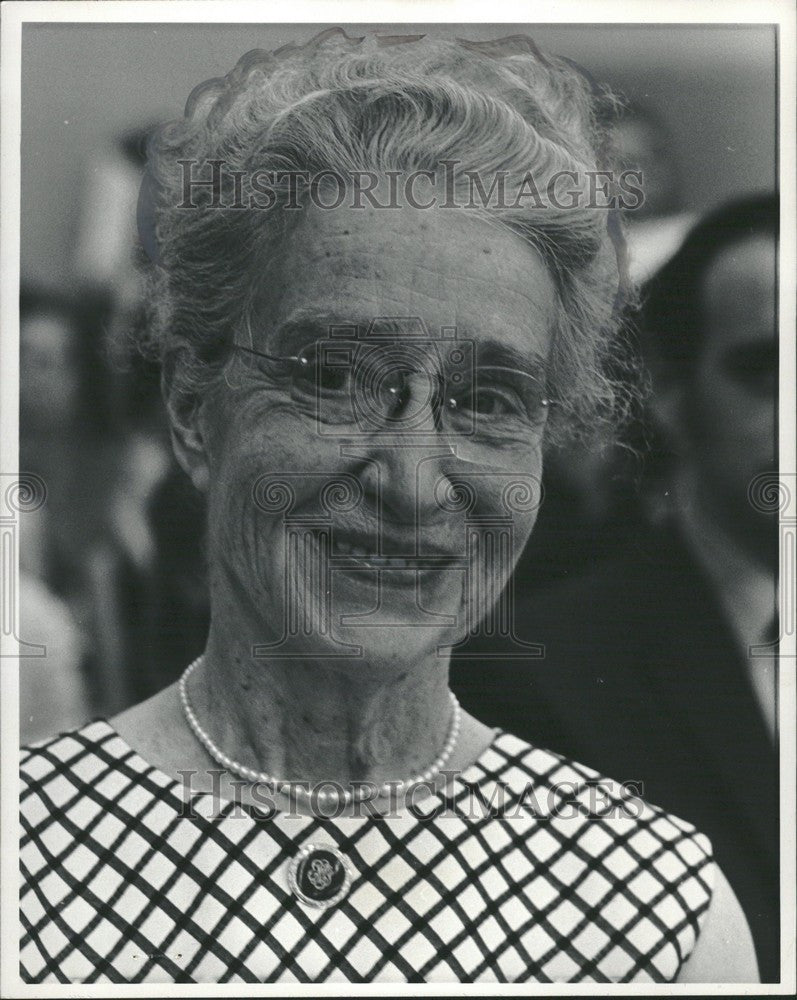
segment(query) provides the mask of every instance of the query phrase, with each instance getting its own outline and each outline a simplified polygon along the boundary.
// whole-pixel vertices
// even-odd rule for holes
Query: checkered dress
[[[143,761],[103,719],[23,751],[21,870],[21,976],[30,983],[540,982],[657,982],[673,980],[693,947],[710,902],[713,865],[709,841],[689,825],[599,779],[595,772],[499,731],[488,750],[443,791],[394,816],[318,818],[247,806],[191,790]],[[289,862],[309,843],[332,845],[346,857],[352,878],[348,894],[328,909],[313,908],[295,897],[288,883]]]

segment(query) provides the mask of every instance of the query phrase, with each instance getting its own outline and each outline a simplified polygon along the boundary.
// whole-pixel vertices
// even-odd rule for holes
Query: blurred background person
[[[646,447],[639,413],[628,414],[625,437],[603,443],[575,441],[550,453],[544,474],[544,495],[538,525],[515,575],[523,591],[547,587],[554,582],[580,575],[596,562],[614,555],[627,537],[639,529],[639,489],[642,471],[639,455]],[[687,207],[677,144],[663,116],[644,102],[627,100],[621,112],[611,147],[616,174],[634,170],[643,198],[625,212],[627,264],[629,288],[639,287],[673,255],[697,217]],[[635,380],[637,376],[629,362],[637,352],[632,330],[633,309],[628,308],[628,355],[623,361],[623,378]]]
[[[752,925],[763,982],[779,978],[778,881],[778,773],[775,656],[752,655],[751,646],[770,646],[776,638],[777,518],[750,499],[762,476],[776,477],[777,350],[776,287],[777,197],[767,194],[727,203],[700,222],[645,291],[640,340],[654,380],[649,412],[657,445],[653,481],[645,486],[644,520],[612,558],[576,579],[541,591],[516,589],[516,615],[523,639],[545,645],[545,657],[534,662],[504,659],[498,641],[474,646],[495,659],[461,663],[456,675],[463,705],[477,701],[489,721],[568,754],[581,754],[622,779],[641,782],[644,792],[705,829]]]
[[[207,627],[205,574],[201,546],[201,511],[193,493],[182,487],[159,414],[159,383],[144,361],[125,367],[109,353],[115,327],[134,323],[137,304],[122,296],[107,298],[95,289],[80,306],[67,296],[48,290],[24,288],[21,298],[20,470],[42,477],[48,494],[43,507],[20,518],[20,626],[26,641],[46,645],[46,657],[29,659],[21,676],[22,738],[34,739],[126,706],[161,689],[201,647]]]
[[[87,636],[76,620],[67,601],[55,591],[47,575],[47,511],[42,508],[22,514],[19,524],[19,591],[20,635],[24,642],[42,650],[30,649],[21,661],[20,680],[20,741],[43,739],[65,726],[81,724],[91,717],[92,709],[87,671]]]
[[[109,387],[103,362],[100,327],[95,306],[56,290],[24,286],[20,298],[20,469],[43,477],[47,487],[46,518],[41,547],[42,571],[53,588],[67,598],[78,601],[82,582],[82,561],[87,540],[95,535],[102,512],[102,483],[107,479],[108,459],[114,451],[109,439],[113,436],[105,401]]]
[[[644,284],[673,255],[697,219],[696,213],[687,207],[687,187],[683,182],[683,173],[676,139],[664,116],[648,103],[641,101],[629,101],[622,112],[614,142],[618,171],[637,171],[641,179],[640,184],[644,197],[641,203],[626,212],[630,277],[637,285]]]
[[[107,484],[108,532],[91,548],[87,561],[91,592],[93,648],[96,659],[101,710],[106,716],[155,693],[178,677],[187,659],[195,657],[204,645],[209,618],[206,577],[202,553],[202,510],[194,494],[183,486],[162,415],[159,370],[154,360],[127,349],[150,318],[142,284],[144,254],[136,228],[136,207],[151,124],[128,129],[113,142],[92,153],[90,161],[94,178],[82,203],[76,268],[86,286],[106,289],[112,302],[104,336],[114,376],[117,417],[122,428],[117,475]]]
[[[93,706],[92,679],[90,675],[89,602],[87,598],[84,556],[87,541],[98,529],[107,446],[99,432],[101,404],[93,388],[104,383],[97,377],[95,341],[76,300],[54,290],[25,286],[20,297],[20,472],[41,478],[47,495],[43,506],[20,517],[20,629],[25,641],[45,646],[45,656],[25,658],[20,675],[20,719],[22,740],[48,735],[56,728],[89,719]]]
[[[22,676],[23,740],[48,735],[96,715],[108,715],[162,688],[202,648],[207,620],[204,571],[200,551],[200,516],[181,486],[161,415],[159,378],[154,365],[125,351],[135,326],[145,321],[135,210],[148,128],[134,128],[88,155],[88,177],[79,205],[72,295],[52,288],[24,287],[21,298],[20,470],[40,475],[47,483],[48,497],[43,509],[23,519],[21,625],[27,624],[32,641],[47,644],[48,654]]]
[[[151,696],[177,678],[186,664],[200,653],[209,626],[209,605],[204,556],[202,502],[158,441],[141,433],[132,435],[126,446],[126,475],[122,475],[112,498],[114,531],[106,542],[94,548],[90,562],[94,613],[94,635],[97,660],[103,664],[103,713],[123,708],[135,700]]]

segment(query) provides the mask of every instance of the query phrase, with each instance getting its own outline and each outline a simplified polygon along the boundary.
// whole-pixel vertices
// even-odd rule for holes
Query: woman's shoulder
[[[98,717],[82,725],[30,743],[21,748],[20,766],[23,783],[36,782],[50,773],[66,777],[78,785],[91,783],[99,772],[106,774],[122,772],[130,778],[145,773],[151,777],[156,776],[161,784],[167,778],[158,771],[164,756],[164,748],[180,736],[179,715],[175,717],[173,685],[146,700],[124,710],[112,718]]]
[[[699,839],[707,853],[711,853],[711,842],[689,822],[673,815],[646,799],[644,782],[629,776],[610,776],[550,748],[531,743],[500,729],[487,751],[480,759],[483,780],[498,779],[514,797],[521,796],[531,806],[536,807],[537,815],[552,819],[574,815],[637,821],[640,826],[654,825],[663,829],[668,823],[683,833]]]
[[[138,800],[164,798],[173,781],[141,758],[105,718],[96,718],[81,726],[23,746],[20,752],[20,813],[23,829],[39,834],[46,827],[52,830],[58,825],[75,829],[85,826],[107,809],[109,803],[117,803],[134,792]]]
[[[612,778],[551,750],[533,745],[502,731],[481,760],[484,772],[479,782],[482,794],[504,802],[503,816],[527,820],[522,849],[549,883],[552,896],[564,893],[571,903],[572,916],[592,914],[592,930],[602,927],[607,939],[615,937],[616,963],[624,977],[634,967],[655,977],[672,978],[693,950],[710,907],[717,874],[711,841],[691,823],[647,801],[639,783]]]
[[[646,800],[643,782],[634,779],[609,776],[553,750],[529,743],[504,731],[500,731],[480,762],[483,782],[499,781],[507,801],[524,807],[539,819],[569,825],[569,832],[594,849],[609,835],[624,846],[633,845],[635,859],[638,863],[666,852],[666,848],[689,843],[693,849],[687,852],[694,864],[701,864],[712,859],[711,841],[691,823]],[[586,824],[587,819],[599,822]]]
[[[117,734],[105,718],[97,717],[81,725],[23,744],[20,749],[20,770],[23,777],[35,780],[49,772],[63,769],[69,765],[73,766],[86,757],[96,757],[103,747]]]
[[[614,929],[614,958],[604,953],[604,965],[624,980],[649,978],[692,982],[753,983],[759,981],[753,942],[747,921],[731,886],[714,859],[711,840],[690,822],[647,801],[641,782],[611,778],[551,750],[533,745],[502,732],[492,745],[487,761],[497,768],[516,797],[521,794],[537,808],[541,823],[528,842],[547,830],[548,871],[560,868],[556,886],[577,901],[582,916],[586,905],[604,934]]]

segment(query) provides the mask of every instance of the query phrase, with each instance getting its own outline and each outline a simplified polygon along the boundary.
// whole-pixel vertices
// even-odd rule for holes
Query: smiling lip
[[[335,576],[341,575],[361,585],[367,582],[369,586],[373,585],[373,572],[379,569],[379,580],[382,587],[401,589],[414,588],[419,584],[431,582],[441,576],[440,570],[452,570],[462,561],[450,553],[437,550],[419,555],[406,556],[374,554],[372,539],[366,547],[362,536],[346,535],[334,537],[332,548],[332,569]],[[414,544],[406,542],[400,547],[406,552],[414,548]],[[395,541],[391,547],[400,548]]]
[[[408,569],[416,569],[420,570],[453,567],[460,562],[456,555],[442,550],[427,550],[417,555],[392,555],[384,554],[384,548],[410,552],[415,548],[414,542],[406,541],[402,544],[390,540],[382,545],[383,553],[376,553],[371,539],[366,542],[364,538],[356,536],[333,534],[332,556],[336,567],[403,570]]]

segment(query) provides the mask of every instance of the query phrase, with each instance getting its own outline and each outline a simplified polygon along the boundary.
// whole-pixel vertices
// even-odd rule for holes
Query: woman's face
[[[379,420],[380,408],[361,410],[361,423],[328,422],[326,389],[322,386],[316,409],[298,407],[288,391],[269,379],[270,363],[237,350],[228,364],[224,387],[205,405],[209,498],[209,533],[214,615],[227,600],[256,625],[256,642],[284,644],[271,648],[324,656],[340,651],[343,642],[378,651],[380,661],[399,664],[461,637],[467,627],[467,594],[498,595],[533,527],[539,496],[542,426],[528,434],[510,457],[488,449],[474,447],[472,436],[455,454],[422,400],[430,382],[412,374],[401,384],[410,401],[389,426]],[[360,341],[373,348],[366,331],[391,332],[383,356],[388,370],[405,349],[439,359],[441,335],[461,348],[452,374],[468,369],[471,358],[535,372],[548,361],[556,304],[554,284],[539,254],[518,237],[458,211],[308,209],[304,211],[263,274],[256,329],[236,333],[237,344],[273,355],[295,355],[310,342],[340,337],[338,326],[356,325]],[[353,489],[353,501],[339,508],[320,497],[325,484],[336,477]],[[531,490],[531,500],[512,507],[512,481]],[[346,359],[335,351],[326,357],[332,367]],[[390,400],[390,378],[382,386]],[[289,508],[279,502],[291,493]]]

